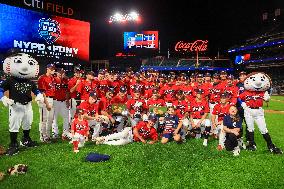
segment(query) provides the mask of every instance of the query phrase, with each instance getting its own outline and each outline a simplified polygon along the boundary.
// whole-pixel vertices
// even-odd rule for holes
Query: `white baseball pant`
[[[247,106],[244,110],[244,115],[247,126],[247,130],[250,132],[253,132],[254,130],[254,121],[255,121],[258,127],[261,134],[265,134],[268,133],[268,132],[265,120],[264,114],[264,110],[262,108],[256,109],[252,109],[248,107]]]
[[[85,136],[82,135],[76,132],[72,138],[72,142],[77,141],[79,141],[78,148],[79,148],[83,147],[85,143],[85,138],[86,140]]]
[[[103,143],[103,144],[112,145],[123,145],[128,144],[132,142],[133,142],[133,134],[132,129],[131,127],[127,127],[125,128],[120,132],[109,135],[103,138],[105,139]]]
[[[39,128],[40,134],[40,139],[41,141],[46,138],[50,138],[50,132],[52,127],[52,123],[54,118],[54,114],[53,99],[48,97],[47,100],[50,106],[51,106],[51,110],[49,112],[47,109],[45,104],[44,104],[39,108],[40,118]]]
[[[54,135],[58,135],[59,133],[57,121],[58,120],[58,116],[61,115],[63,119],[63,135],[66,136],[67,136],[70,131],[69,126],[69,111],[66,105],[66,101],[62,101],[54,100],[54,118],[52,126],[52,132]]]
[[[9,132],[19,132],[20,126],[22,125],[23,130],[30,130],[33,119],[33,112],[31,102],[27,103],[29,104],[24,105],[20,103],[16,103],[11,106],[9,106]]]

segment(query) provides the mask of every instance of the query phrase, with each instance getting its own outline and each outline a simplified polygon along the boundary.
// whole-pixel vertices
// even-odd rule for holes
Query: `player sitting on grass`
[[[73,149],[75,153],[77,153],[79,152],[79,148],[83,147],[85,142],[86,141],[88,140],[89,128],[88,121],[83,118],[84,117],[84,113],[83,109],[77,109],[76,111],[76,115],[77,115],[73,122],[71,126],[71,132],[73,145]]]
[[[171,106],[167,108],[167,113],[164,119],[164,124],[165,124],[163,133],[161,143],[164,144],[165,144],[170,141],[169,140],[173,139],[177,142],[179,143],[183,140],[181,140],[181,136],[180,131],[182,126],[182,122],[180,121],[179,123],[179,119],[177,115],[175,115],[175,111],[174,107]]]
[[[223,129],[226,134],[225,146],[226,150],[231,151],[232,151],[234,156],[238,156],[240,152],[240,148],[238,145],[238,138],[242,137],[241,136],[240,131],[241,133],[242,124],[242,120],[238,113],[238,111],[236,107],[235,106],[231,106],[229,110],[229,115],[226,115],[223,120]]]
[[[149,139],[148,144],[153,144],[158,141],[158,135],[156,129],[153,127],[156,121],[156,117],[151,115],[150,115],[147,120],[148,121],[140,121],[132,130],[132,127],[127,127],[125,128],[120,132],[105,136],[106,137],[97,137],[96,140],[96,144],[120,145],[123,145],[128,144],[134,141],[137,142],[141,141],[141,142],[145,144]]]

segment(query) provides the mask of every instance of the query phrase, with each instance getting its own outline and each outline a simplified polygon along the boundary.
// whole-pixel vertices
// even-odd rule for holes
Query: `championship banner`
[[[9,49],[16,48],[20,49],[23,52],[36,54],[37,56],[41,56],[45,58],[51,58],[56,59],[65,58],[63,59],[73,58],[85,61],[89,61],[89,47],[90,23],[72,19],[60,17],[16,7],[3,4],[0,4],[0,53],[5,54]]]
[[[151,106],[150,108],[149,106],[149,112],[156,114],[154,115],[164,116],[167,111],[167,107],[165,106],[159,107],[155,106]]]

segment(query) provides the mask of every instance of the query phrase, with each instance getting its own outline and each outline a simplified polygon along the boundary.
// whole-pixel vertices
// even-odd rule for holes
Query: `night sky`
[[[272,15],[276,8],[283,8],[284,0],[271,0],[263,1],[259,0],[217,1],[193,0],[181,1],[151,0],[132,0],[128,1],[124,0],[115,1],[111,0],[73,0],[74,4],[69,0],[70,5],[78,11],[81,19],[91,22],[91,42],[90,53],[91,59],[98,59],[107,58],[111,46],[119,41],[115,39],[121,37],[122,31],[141,30],[158,30],[161,43],[161,52],[166,52],[168,48],[173,49],[176,42],[182,40],[190,42],[199,39],[207,39],[209,42],[209,50],[207,53],[208,56],[216,56],[218,49],[220,50],[220,54],[225,54],[226,50],[234,45],[243,43],[245,39],[252,37],[262,32],[265,28],[262,19],[262,13],[266,11]],[[109,17],[117,11],[126,12],[130,10],[135,10],[141,14],[143,20],[141,24],[137,25],[133,24],[124,25],[124,26],[111,25],[107,22]]]

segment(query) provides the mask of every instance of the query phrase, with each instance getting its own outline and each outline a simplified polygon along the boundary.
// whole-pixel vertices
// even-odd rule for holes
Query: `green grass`
[[[284,188],[284,156],[271,154],[267,151],[265,143],[258,131],[256,131],[256,141],[258,149],[254,152],[242,150],[239,157],[233,157],[231,153],[224,151],[220,152],[216,150],[217,141],[210,140],[207,148],[202,147],[202,140],[198,139],[189,140],[185,143],[180,145],[172,142],[165,145],[159,143],[152,145],[144,145],[140,143],[135,143],[124,146],[111,146],[103,145],[97,146],[91,143],[82,148],[78,154],[72,153],[72,145],[65,142],[61,142],[49,144],[43,144],[36,148],[30,149],[22,149],[18,155],[12,157],[4,156],[0,157],[0,170],[5,172],[8,167],[21,163],[27,164],[29,167],[28,173],[24,175],[6,177],[4,181],[0,182],[0,188],[75,188],[239,188],[251,188],[255,189],[260,188]],[[284,116],[279,114],[266,113],[266,118],[269,131],[275,144],[284,149]],[[8,123],[8,113],[7,109],[0,105],[0,132],[1,134],[0,143],[6,146],[9,142]],[[110,161],[99,163],[90,163],[84,162],[84,157],[90,152],[95,152],[112,155]],[[34,104],[34,122],[32,126],[32,138],[38,140],[39,136],[38,127],[38,107]]]
[[[271,96],[271,99],[280,100],[284,101],[284,96]]]

